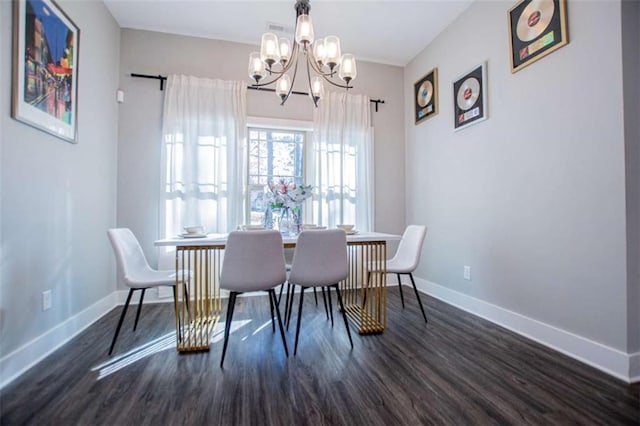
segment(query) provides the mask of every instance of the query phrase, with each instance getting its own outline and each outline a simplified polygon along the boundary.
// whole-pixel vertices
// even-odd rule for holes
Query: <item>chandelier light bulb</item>
[[[253,52],[250,54],[249,65],[249,70],[248,68],[249,77],[253,79],[257,83],[264,77],[265,73],[265,67],[264,63],[261,59],[259,52]]]
[[[327,36],[324,41],[326,58],[325,62],[329,67],[332,73],[334,69],[339,63],[341,58],[340,39],[336,36]]]
[[[280,56],[278,43],[278,39],[276,35],[272,33],[266,33],[262,35],[261,48],[261,52],[260,50],[261,59],[268,67],[270,70],[272,65],[280,60]]]
[[[315,103],[319,100],[324,96],[324,87],[323,82],[321,77],[317,76],[315,76],[311,81],[310,94]]]
[[[280,62],[283,66],[288,62],[291,57],[291,43],[289,39],[285,38],[280,38],[279,40],[279,44]]]
[[[348,86],[349,82],[355,79],[357,75],[356,63],[355,58],[353,54],[344,54],[341,59],[341,62],[339,72],[339,77],[347,83]]]
[[[276,87],[276,94],[280,99],[284,101],[287,96],[291,86],[291,79],[288,74],[284,74],[277,82]]]
[[[325,62],[326,58],[326,54],[324,41],[323,39],[319,39],[314,42],[313,47],[313,53],[316,60],[316,62],[320,68],[322,68]]]
[[[314,32],[311,17],[305,14],[301,14],[297,19],[295,39],[297,43],[303,45],[308,43],[309,44],[313,43],[314,39]]]

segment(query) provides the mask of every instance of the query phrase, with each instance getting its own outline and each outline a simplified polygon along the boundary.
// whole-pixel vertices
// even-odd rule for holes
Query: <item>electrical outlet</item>
[[[42,293],[42,310],[44,311],[48,310],[52,308],[52,295],[51,290],[47,290]]]
[[[471,280],[471,267],[466,265],[463,268],[463,275],[465,280]]]

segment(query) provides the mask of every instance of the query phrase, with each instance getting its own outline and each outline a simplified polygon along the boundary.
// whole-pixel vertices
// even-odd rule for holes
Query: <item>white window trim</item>
[[[247,127],[257,127],[273,129],[294,130],[294,131],[313,132],[313,122],[304,120],[283,119],[263,117],[251,117],[247,117]]]

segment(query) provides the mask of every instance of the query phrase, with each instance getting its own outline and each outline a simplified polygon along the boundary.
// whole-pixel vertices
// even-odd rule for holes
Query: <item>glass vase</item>
[[[294,215],[291,209],[287,207],[282,208],[278,223],[278,228],[280,232],[283,236],[292,236],[297,235],[297,228]]]
[[[269,206],[265,209],[264,219],[264,223],[263,224],[266,230],[267,229],[274,229],[274,217],[273,210],[274,209]]]

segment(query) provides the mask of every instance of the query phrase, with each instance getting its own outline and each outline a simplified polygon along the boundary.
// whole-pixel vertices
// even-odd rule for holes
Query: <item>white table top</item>
[[[209,234],[205,237],[197,238],[186,238],[177,236],[173,238],[161,239],[154,242],[154,246],[195,246],[218,245],[222,245],[226,244],[228,234]],[[372,232],[358,232],[354,234],[347,235],[347,243],[351,242],[392,241],[398,241],[402,238],[400,235]],[[293,237],[283,237],[284,244],[294,244],[297,240],[297,236]]]

